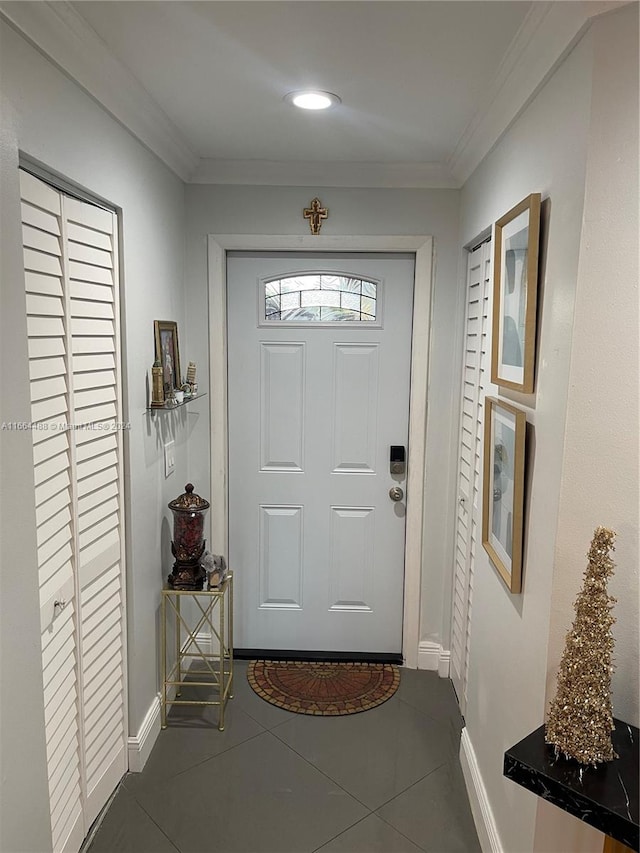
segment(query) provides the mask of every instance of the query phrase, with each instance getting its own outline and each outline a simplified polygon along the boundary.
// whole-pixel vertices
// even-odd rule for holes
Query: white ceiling
[[[586,21],[593,3],[492,0],[178,0],[81,0],[77,2],[0,2],[0,11],[185,180],[198,182],[378,186],[460,186],[535,90]],[[339,94],[342,104],[325,113],[309,113],[295,109],[282,100],[287,91],[314,86]]]
[[[489,85],[530,4],[525,2],[279,2],[112,2],[77,2],[73,4],[121,61],[125,63],[185,137],[196,156],[215,159],[395,162],[445,162],[475,113],[482,90]],[[281,99],[288,91],[314,86],[340,95],[343,105],[325,114],[295,110]]]

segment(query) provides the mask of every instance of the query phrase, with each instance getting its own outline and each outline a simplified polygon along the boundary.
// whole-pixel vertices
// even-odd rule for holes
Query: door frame
[[[409,456],[407,470],[407,501],[403,611],[402,650],[406,667],[417,668],[420,634],[421,585],[423,557],[423,532],[429,362],[433,281],[433,238],[429,236],[352,236],[209,234],[208,239],[209,352],[211,541],[221,542],[223,554],[228,554],[228,381],[227,370],[226,255],[227,251],[354,252],[416,253],[411,350],[409,417]]]

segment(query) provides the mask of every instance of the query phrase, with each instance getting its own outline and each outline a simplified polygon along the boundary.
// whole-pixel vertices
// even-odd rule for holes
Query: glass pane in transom
[[[279,322],[296,322],[328,323],[343,322],[355,323],[364,322],[368,323],[378,321],[378,286],[376,282],[342,274],[324,273],[306,273],[281,277],[264,283],[264,309],[263,320]]]

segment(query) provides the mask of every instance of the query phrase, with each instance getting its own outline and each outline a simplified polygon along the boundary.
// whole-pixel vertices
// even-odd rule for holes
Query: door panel
[[[259,607],[293,608],[300,609],[302,605],[302,557],[303,507],[265,506],[261,506],[259,551],[260,561],[260,582]]]
[[[261,344],[261,391],[260,424],[261,471],[302,471],[304,428],[305,390],[304,377],[305,355],[304,344],[267,342]]]
[[[23,232],[33,448],[38,568],[41,611],[43,679],[52,847],[54,853],[74,853],[126,769],[126,733],[121,494],[122,490],[122,436],[110,419],[121,422],[120,404],[117,251],[117,223],[115,214],[63,194],[21,170]]]
[[[333,409],[333,473],[375,473],[378,381],[379,377],[378,364],[379,344],[334,344],[333,383],[335,394]]]
[[[458,499],[456,513],[456,532],[454,562],[452,626],[451,675],[462,713],[465,713],[470,645],[470,630],[478,525],[480,514],[482,439],[484,402],[489,374],[488,370],[491,284],[491,243],[486,241],[469,254],[468,261],[465,328],[461,398],[462,402],[459,439],[458,482]]]
[[[402,640],[405,505],[391,502],[388,492],[392,485],[405,485],[404,478],[389,474],[389,445],[407,445],[414,258],[407,256],[321,256],[232,253],[228,258],[229,481],[230,563],[236,578],[235,646],[243,648],[401,653]],[[295,272],[346,273],[355,293],[340,296],[349,307],[357,303],[370,309],[372,291],[376,294],[377,321],[353,323],[282,322],[287,307],[297,299],[278,281],[281,299],[277,325],[267,323],[254,306],[273,305],[272,290],[263,282]],[[310,294],[301,291],[298,307],[312,315]],[[332,292],[325,297],[330,309],[338,304],[338,297]],[[376,283],[374,287],[358,288],[359,276]]]
[[[372,612],[374,585],[374,560],[373,547],[375,528],[375,509],[371,507],[332,507],[330,531],[331,545],[330,572],[330,593],[329,597],[331,610],[362,610]]]

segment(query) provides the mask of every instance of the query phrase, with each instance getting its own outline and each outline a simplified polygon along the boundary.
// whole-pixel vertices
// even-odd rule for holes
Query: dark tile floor
[[[127,774],[89,845],[88,853],[323,853],[477,853],[480,849],[473,823],[458,758],[461,718],[450,682],[430,672],[402,669],[400,686],[394,697],[379,707],[357,715],[324,718],[296,715],[271,706],[254,694],[246,681],[246,662],[235,663],[234,698],[228,703],[225,732],[217,731],[217,708],[173,709],[168,730],[161,732],[142,774]]]

